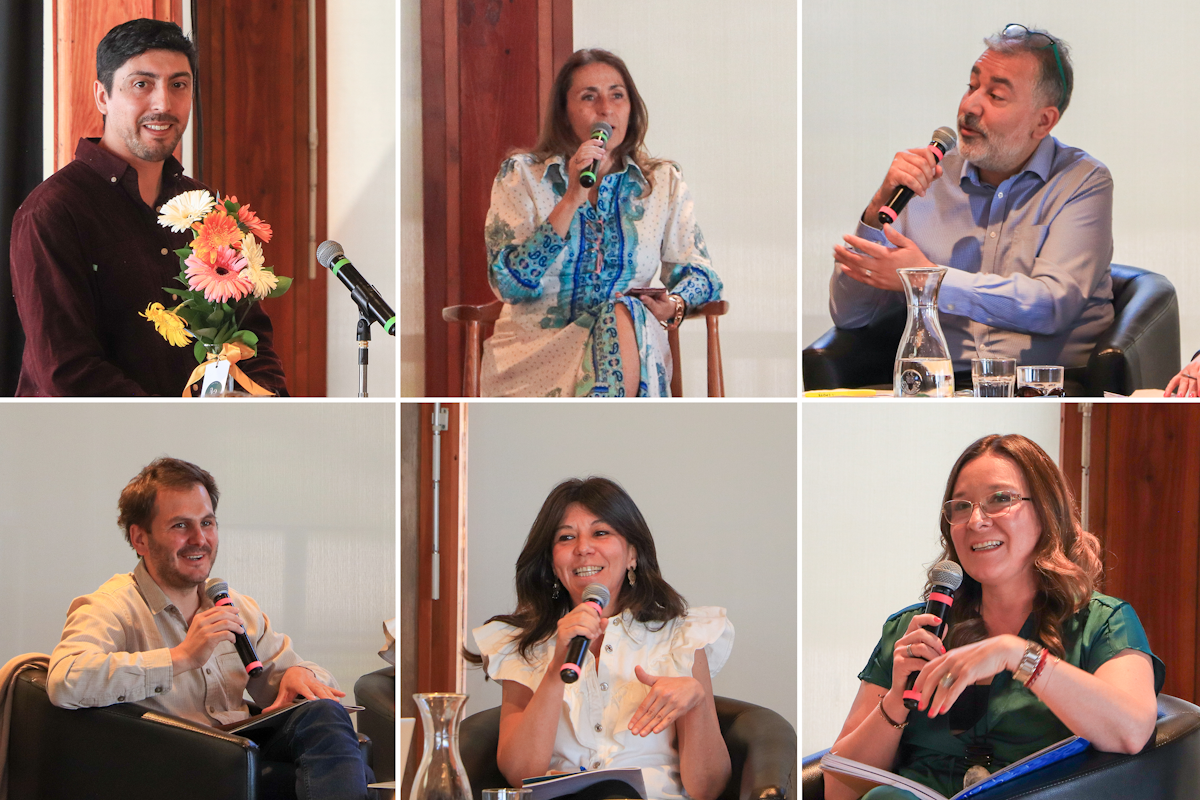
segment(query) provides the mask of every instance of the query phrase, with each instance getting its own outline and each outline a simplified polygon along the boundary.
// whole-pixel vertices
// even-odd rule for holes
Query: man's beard
[[[1015,131],[1009,136],[1002,138],[981,126],[979,116],[971,114],[959,114],[958,123],[960,136],[958,146],[960,153],[979,169],[991,172],[1007,172],[1016,170],[1028,157],[1026,151],[1029,140],[1019,131]],[[969,141],[962,136],[961,129],[965,126],[982,135],[977,141]]]
[[[175,117],[162,114],[153,114],[139,119],[132,130],[126,132],[122,138],[129,151],[138,158],[150,162],[161,162],[174,151],[183,135],[183,129]],[[168,140],[154,140],[148,143],[138,138],[138,134],[144,124],[155,122],[168,122],[174,124],[176,135]]]
[[[154,577],[168,588],[183,590],[193,589],[203,584],[210,574],[217,555],[217,546],[196,548],[188,546],[175,551],[158,543],[152,535],[148,537],[149,549],[146,560],[153,564]],[[188,555],[197,555],[208,554],[208,569],[201,578],[194,579],[181,573],[176,566],[176,557],[182,559]]]

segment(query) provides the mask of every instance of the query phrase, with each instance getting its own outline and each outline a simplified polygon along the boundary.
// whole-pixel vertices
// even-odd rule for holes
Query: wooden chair
[[[465,324],[467,337],[463,371],[463,397],[479,397],[482,348],[484,337],[483,326],[495,324],[505,304],[501,300],[483,305],[458,305],[445,308],[441,314],[446,322]],[[708,397],[724,397],[723,373],[718,326],[719,317],[728,313],[729,302],[722,300],[703,304],[688,314],[687,319],[705,318],[707,329],[707,357]],[[682,382],[678,328],[667,332],[672,361],[674,366],[671,384],[672,397],[682,397]]]

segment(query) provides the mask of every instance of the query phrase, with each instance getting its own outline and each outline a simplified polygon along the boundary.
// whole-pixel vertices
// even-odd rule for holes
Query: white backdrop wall
[[[396,201],[397,168],[396,91],[397,10],[393,0],[326,0],[328,238],[342,244],[349,259],[399,315]],[[355,340],[358,309],[339,280],[330,273],[327,291],[327,394],[331,397],[356,397],[358,389],[357,345]],[[373,324],[369,371],[369,396],[376,397],[396,396],[397,339]]]
[[[860,684],[857,677],[873,650],[887,616],[920,600],[926,569],[939,555],[939,505],[947,476],[960,453],[977,438],[992,433],[1021,433],[1036,442],[1057,462],[1059,454],[1060,404],[994,403],[988,404],[912,403],[805,403],[803,418],[803,701],[801,751],[809,754],[833,745]]]
[[[376,653],[385,644],[381,623],[395,615],[395,493],[394,406],[390,403],[221,403],[180,404],[52,403],[0,405],[0,584],[6,588],[6,621],[0,627],[0,663],[23,652],[50,652],[58,641],[71,599],[93,591],[114,574],[131,572],[138,560],[116,523],[119,492],[147,463],[164,454],[195,462],[212,473],[219,487],[219,552],[213,573],[259,602],[277,628],[292,637],[297,652],[331,670],[348,695],[359,675],[387,666]]]
[[[492,616],[515,609],[514,565],[532,523],[549,490],[566,478],[599,475],[617,480],[634,499],[652,530],[663,575],[691,604],[725,606],[736,632],[732,657],[714,680],[714,692],[772,708],[796,725],[796,569],[796,404],[690,404],[673,406],[667,416],[660,407],[644,403],[630,405],[473,403],[468,410],[468,631]],[[500,704],[500,688],[473,668],[467,670],[468,714]],[[479,652],[468,632],[467,646]]]
[[[1196,224],[1189,197],[1200,180],[1200,161],[1187,146],[1176,146],[1181,134],[1200,120],[1200,110],[1189,89],[1196,74],[1194,32],[1200,25],[1200,6],[1178,0],[1133,4],[1108,0],[1064,0],[1054,3],[1005,1],[953,6],[924,0],[890,5],[862,0],[835,3],[805,2],[803,22],[803,344],[810,343],[832,324],[827,309],[833,245],[850,233],[897,151],[925,144],[934,128],[953,124],[973,60],[984,50],[983,39],[1011,21],[1044,28],[1072,46],[1076,80],[1070,106],[1052,134],[1062,142],[1084,149],[1110,167],[1114,181],[1114,260],[1167,275],[1179,292],[1183,356],[1188,359],[1200,345],[1200,270],[1192,241]]]

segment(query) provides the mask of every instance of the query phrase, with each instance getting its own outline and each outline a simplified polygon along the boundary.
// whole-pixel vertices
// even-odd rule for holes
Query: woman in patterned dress
[[[711,267],[703,236],[694,219],[693,202],[676,163],[649,158],[644,146],[647,110],[622,59],[604,50],[580,50],[570,57],[556,78],[544,127],[533,152],[513,155],[503,163],[494,184],[485,232],[489,259],[489,283],[505,305],[492,337],[485,344],[480,383],[485,396],[668,396],[672,369],[665,329],[676,324],[688,310],[721,297],[722,284]],[[594,124],[607,122],[613,131],[605,145],[591,138]],[[579,177],[596,161],[596,185],[586,189]],[[668,294],[640,294],[659,275]]]

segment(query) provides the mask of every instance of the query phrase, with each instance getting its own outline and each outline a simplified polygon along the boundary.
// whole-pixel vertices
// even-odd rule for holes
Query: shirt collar
[[[137,189],[137,172],[130,163],[100,146],[100,138],[80,138],[75,154],[75,159],[83,162],[108,182],[122,185],[128,191],[132,185],[134,195],[140,199],[140,193]],[[173,155],[168,155],[163,164],[162,195],[174,195],[170,188],[183,176],[183,167]]]
[[[610,618],[609,625],[613,625],[616,620],[620,621],[619,627],[623,628],[628,636],[636,645],[640,646],[644,643],[646,635],[646,625],[636,620],[630,610],[626,608],[620,615]]]
[[[136,584],[152,613],[156,615],[167,608],[177,608],[173,602],[166,595],[150,574],[143,559],[139,558],[133,574]],[[211,601],[205,594],[201,593],[200,610],[211,606]]]
[[[541,180],[566,184],[566,158],[560,155],[556,155],[548,160]],[[624,166],[621,172],[627,173],[638,181],[644,186],[648,186],[648,182],[641,170],[633,160],[627,156],[624,159]]]
[[[1031,172],[1038,176],[1043,182],[1047,182],[1050,176],[1057,146],[1057,141],[1050,135],[1046,135],[1042,140],[1022,169],[1018,173],[1005,180],[1012,180],[1019,177],[1026,172]],[[962,169],[960,180],[966,179],[976,186],[983,185],[976,166],[964,157],[962,164]]]

